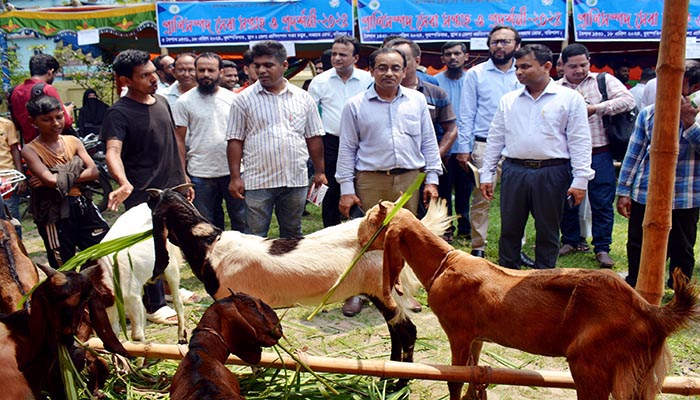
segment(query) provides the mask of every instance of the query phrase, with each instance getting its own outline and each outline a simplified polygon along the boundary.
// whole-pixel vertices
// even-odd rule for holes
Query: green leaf
[[[403,207],[412,196],[415,191],[419,188],[425,177],[425,173],[419,173],[417,177],[400,198],[391,212],[387,216],[381,225],[357,255],[353,259],[348,267],[341,275],[333,286],[328,291],[320,303],[307,318],[308,321],[312,320],[321,310],[326,304],[335,291],[344,281],[360,259],[367,251],[372,244],[391,220],[395,216],[399,209]]]

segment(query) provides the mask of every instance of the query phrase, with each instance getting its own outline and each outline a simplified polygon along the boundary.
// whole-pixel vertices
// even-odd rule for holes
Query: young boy
[[[56,98],[46,95],[42,95],[30,100],[27,104],[30,122],[37,128],[39,135],[22,149],[22,154],[32,174],[29,183],[32,190],[30,204],[34,220],[46,247],[49,264],[56,269],[75,254],[77,246],[81,250],[100,242],[109,229],[107,224],[94,204],[82,195],[79,183],[98,179],[98,170],[79,138],[61,135],[64,127],[64,117],[62,105]]]

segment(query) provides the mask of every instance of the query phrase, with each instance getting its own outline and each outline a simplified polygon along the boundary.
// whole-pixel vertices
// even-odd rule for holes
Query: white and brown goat
[[[192,334],[188,351],[173,378],[170,390],[171,400],[225,399],[229,400],[244,399],[240,394],[240,386],[234,374],[224,365],[229,354],[233,354],[252,365],[259,364],[261,357],[262,347],[274,346],[282,336],[282,331],[278,317],[270,307],[260,300],[244,293],[233,293],[229,296],[217,301],[208,308]]]
[[[393,301],[389,291],[398,283],[398,277],[405,261],[414,271],[427,290],[429,306],[436,315],[450,342],[453,365],[477,365],[482,341],[489,341],[535,354],[566,357],[576,386],[578,399],[593,400],[608,400],[611,393],[615,399],[652,399],[658,393],[668,368],[670,357],[665,341],[668,336],[699,317],[698,292],[678,270],[674,274],[674,299],[663,308],[649,304],[614,272],[602,270],[562,269],[522,271],[507,269],[455,249],[420,225],[412,214],[400,210],[378,237],[373,246],[384,250],[384,298],[387,303]],[[365,244],[381,225],[393,204],[385,201],[370,210],[359,228],[360,241]],[[448,383],[451,400],[460,399],[462,383]]]
[[[0,218],[0,314],[5,314],[17,311],[19,305],[23,297],[37,284],[39,279],[38,272],[36,268],[28,256],[24,247],[11,222],[5,219]],[[28,304],[25,301],[24,306]]]
[[[361,249],[357,236],[359,220],[354,220],[318,231],[301,238],[271,240],[234,231],[222,231],[206,221],[191,203],[174,190],[151,190],[148,202],[152,209],[156,260],[155,275],[167,264],[166,238],[180,247],[193,272],[204,284],[206,291],[216,299],[224,298],[230,289],[257,297],[274,308],[300,305],[317,305]],[[351,296],[361,294],[368,296],[387,322],[391,340],[391,361],[412,361],[416,332],[415,326],[396,301],[387,302],[382,293],[381,275],[382,269],[382,252],[372,251],[364,255],[353,270],[335,292],[329,302],[339,302]],[[450,220],[443,205],[431,207],[423,222],[436,232],[443,232]],[[399,302],[405,302],[402,296],[397,296]]]
[[[84,328],[89,315],[89,324],[105,344],[105,348],[112,352],[127,356],[128,354],[111,329],[103,304],[102,297],[95,291],[88,275],[96,270],[92,267],[80,273],[74,272],[58,272],[48,267],[41,267],[48,278],[38,286],[31,295],[31,308],[0,315],[0,382],[3,382],[2,397],[9,399],[22,399],[43,398],[42,392],[48,393],[51,399],[57,400],[66,398],[58,360],[58,345],[62,344],[66,346],[77,369],[81,371],[86,362],[91,362],[83,348],[74,345],[75,336],[83,340],[87,340]],[[88,388],[93,391],[100,387],[106,378],[108,371],[105,364],[93,364]]]
[[[149,238],[117,253],[120,283],[124,304],[125,315],[131,320],[131,341],[145,341],[146,312],[142,300],[143,286],[153,275],[155,260],[153,240]],[[163,272],[166,281],[171,289],[173,300],[173,306],[177,314],[178,328],[178,343],[186,343],[185,316],[183,301],[179,293],[180,275],[180,267],[184,262],[179,248],[168,242],[166,248],[169,254],[169,263]],[[147,204],[143,203],[124,212],[113,224],[102,242],[147,231],[152,228],[152,216],[151,211]],[[114,253],[97,260],[102,272],[102,279],[95,284],[99,291],[114,295],[113,271],[114,267]],[[117,309],[113,301],[107,304],[107,313],[115,332],[119,332],[119,321]]]

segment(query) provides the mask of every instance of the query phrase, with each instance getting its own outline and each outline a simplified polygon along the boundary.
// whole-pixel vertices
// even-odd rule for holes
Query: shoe
[[[565,244],[561,246],[559,250],[559,256],[565,256],[572,253],[576,251],[576,248],[573,246],[569,244]]]
[[[528,255],[521,251],[520,254],[521,265],[528,268],[535,268],[535,262]]]
[[[601,268],[612,268],[616,262],[609,256],[609,252],[598,252],[595,257],[599,264]]]
[[[472,250],[471,253],[471,255],[476,257],[485,258],[485,254],[484,250]]]
[[[422,311],[422,305],[415,299],[411,297],[408,297],[407,299],[409,307],[410,310],[415,313],[418,313]]]
[[[164,325],[175,325],[178,323],[177,319],[177,315],[175,311],[170,307],[166,305],[162,307],[153,313],[146,313],[146,317],[149,322],[156,323]]]
[[[199,302],[203,299],[196,293],[188,290],[184,288],[180,288],[179,291],[180,297],[182,300],[183,304],[194,304]],[[168,294],[165,294],[165,300],[169,302],[173,301],[172,295]]]
[[[362,309],[363,303],[363,299],[359,296],[354,296],[347,299],[342,307],[342,314],[348,317],[352,317],[360,313]]]

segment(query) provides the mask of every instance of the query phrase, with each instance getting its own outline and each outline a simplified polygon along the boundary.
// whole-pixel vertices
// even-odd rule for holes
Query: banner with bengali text
[[[159,46],[164,47],[246,44],[257,41],[268,40],[299,42],[332,42],[337,35],[353,35],[353,13],[352,0],[301,0],[283,1],[268,1],[178,2],[156,2],[156,10]]]
[[[466,41],[472,38],[484,38],[494,26],[505,25],[515,27],[526,40],[564,40],[567,36],[567,0],[523,0],[516,2],[501,0],[407,0],[403,1],[387,0],[357,0],[361,42],[366,43],[379,43],[388,35],[401,35],[418,42],[436,42],[453,40]]]
[[[616,41],[623,40],[646,41],[659,41],[661,36],[663,5],[663,0],[621,0],[611,1],[589,0],[573,0],[573,17],[575,36],[576,41]],[[700,37],[700,0],[690,0],[687,37]]]

